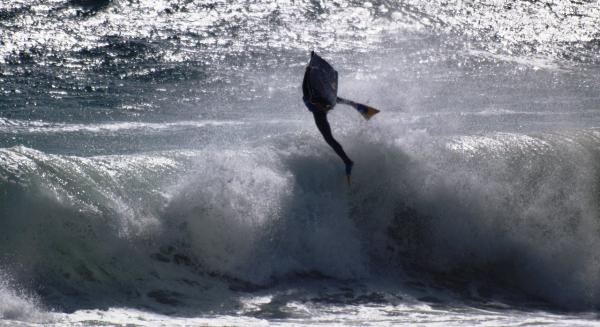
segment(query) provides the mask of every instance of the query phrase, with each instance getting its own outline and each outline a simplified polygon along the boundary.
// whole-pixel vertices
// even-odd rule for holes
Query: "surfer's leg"
[[[341,145],[334,139],[332,135],[330,126],[327,120],[326,113],[318,111],[318,112],[313,111],[315,122],[319,130],[323,136],[325,140],[334,150],[338,155],[344,162],[347,168],[346,167],[348,176],[350,171],[353,164],[352,160],[346,155]]]

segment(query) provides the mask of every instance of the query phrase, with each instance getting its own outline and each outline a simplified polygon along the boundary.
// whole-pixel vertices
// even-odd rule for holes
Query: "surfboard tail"
[[[352,106],[353,107],[367,120],[368,120],[376,114],[380,112],[380,110],[374,108],[363,104],[357,103],[353,101],[338,97],[336,102]]]

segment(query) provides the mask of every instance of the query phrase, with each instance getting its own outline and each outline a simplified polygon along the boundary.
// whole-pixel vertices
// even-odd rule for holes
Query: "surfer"
[[[327,117],[328,111],[333,109],[338,102],[353,107],[367,120],[379,112],[377,109],[346,99],[337,96],[337,89],[338,75],[336,70],[328,63],[318,55],[311,51],[311,57],[305,72],[302,86],[303,92],[303,100],[309,111],[313,113],[314,119],[317,127],[327,143],[331,146],[338,156],[343,160],[348,183],[350,183],[350,178],[354,162],[347,156],[342,147],[333,137]]]
[[[344,161],[346,175],[349,181],[354,163],[346,154],[342,147],[333,137],[329,123],[327,119],[328,110],[332,110],[335,105],[335,101],[331,101],[333,96],[336,100],[337,82],[337,73],[326,62],[313,52],[311,52],[311,60],[306,68],[302,86],[303,92],[303,100],[309,111],[312,112],[317,127],[327,143],[331,146],[336,153]],[[331,70],[327,70],[328,66]]]

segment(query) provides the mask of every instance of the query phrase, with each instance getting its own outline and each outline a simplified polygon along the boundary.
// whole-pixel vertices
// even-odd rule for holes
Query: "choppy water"
[[[595,325],[600,304],[600,74],[600,4],[596,1],[487,1],[475,3],[431,1],[282,1],[10,0],[0,4],[0,324],[81,325],[131,324],[138,325],[479,325]],[[301,100],[300,83],[310,50],[315,49],[340,71],[340,95],[383,110],[368,123],[350,108],[339,106],[328,116],[335,135],[356,164],[351,188],[346,185],[341,162],[322,139]]]

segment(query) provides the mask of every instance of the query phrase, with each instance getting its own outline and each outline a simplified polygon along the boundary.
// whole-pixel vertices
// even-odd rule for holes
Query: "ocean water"
[[[1,0],[0,5],[0,325],[54,326],[131,325],[135,326],[262,325],[388,326],[393,325],[452,326],[599,325],[600,293],[600,3],[596,1],[374,1],[92,0]],[[311,50],[317,51],[339,71],[339,95],[379,108],[382,112],[367,122],[352,108],[339,106],[328,115],[334,134],[355,163],[352,186],[346,185],[342,162],[325,143],[301,100],[301,80]]]

